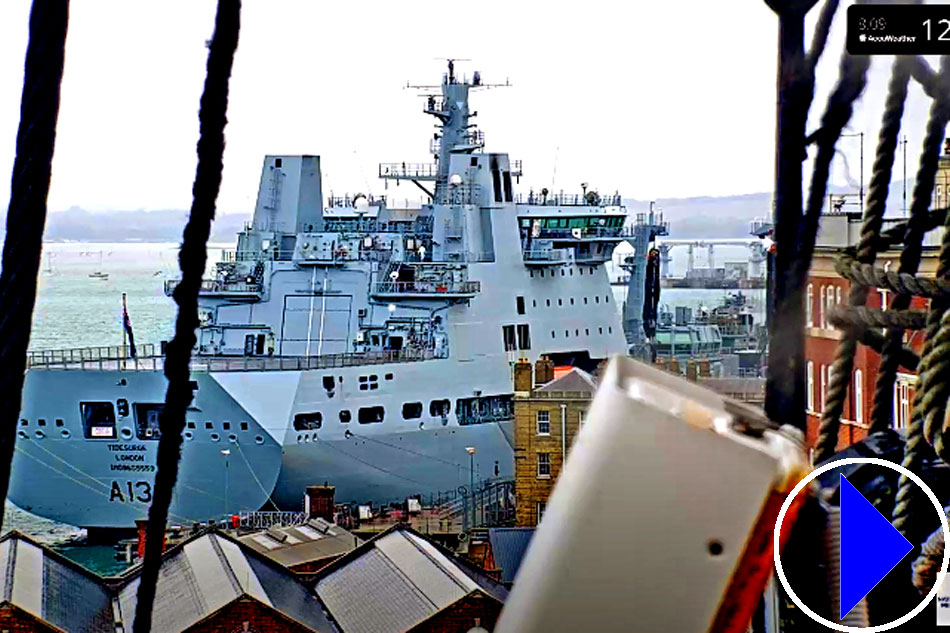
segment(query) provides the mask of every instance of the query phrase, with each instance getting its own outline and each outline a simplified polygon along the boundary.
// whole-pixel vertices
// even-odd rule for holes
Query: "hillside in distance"
[[[48,216],[44,239],[48,241],[114,242],[131,241],[154,242],[179,242],[188,212],[184,210],[124,210],[93,212],[76,207],[63,211],[51,211]],[[656,206],[671,225],[670,239],[735,238],[749,237],[750,222],[755,218],[768,217],[771,212],[771,192],[727,196],[657,199]],[[243,213],[219,213],[213,225],[211,241],[230,243],[236,241],[236,235],[251,218],[251,212]],[[888,216],[901,216],[903,205],[903,183],[897,181],[891,184],[888,200]],[[649,210],[649,201],[624,199],[630,216]],[[908,183],[908,199],[913,188]],[[834,192],[839,193],[844,189],[836,188]]]
[[[46,241],[118,242],[127,241],[160,242],[180,242],[188,214],[185,210],[121,211],[92,212],[73,206],[69,210],[49,213],[44,237]],[[250,219],[250,214],[233,213],[229,214],[218,214],[212,228],[211,242],[236,242],[236,235]]]

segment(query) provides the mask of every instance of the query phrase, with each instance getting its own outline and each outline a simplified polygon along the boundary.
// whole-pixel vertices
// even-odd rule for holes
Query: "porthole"
[[[29,421],[25,419],[21,419],[20,421],[20,425],[23,426],[27,426],[29,425]]]
[[[25,431],[21,430],[18,431],[18,436],[22,439],[29,439],[29,437]]]
[[[297,443],[301,443],[303,439],[302,435],[298,435],[297,438]]]
[[[237,436],[234,434],[230,434],[228,437],[229,442],[234,443],[237,441]]]
[[[72,436],[71,435],[70,431],[66,429],[62,429],[60,433],[62,438],[67,439],[68,439]]]
[[[216,433],[212,433],[210,436],[211,441],[216,442],[220,441],[220,435]]]
[[[127,428],[122,428],[120,431],[120,436],[121,434],[122,438],[127,440],[132,438],[133,433],[131,429]]]
[[[264,443],[264,439],[262,436],[258,435],[254,438],[255,443],[261,445]]]
[[[248,429],[248,423],[246,422],[241,422],[240,425],[240,430],[243,431],[247,431]]]
[[[46,436],[45,432],[41,430],[37,430],[33,433],[37,439],[44,439]]]
[[[191,431],[186,431],[184,434],[184,438],[189,441],[193,439],[194,435]]]

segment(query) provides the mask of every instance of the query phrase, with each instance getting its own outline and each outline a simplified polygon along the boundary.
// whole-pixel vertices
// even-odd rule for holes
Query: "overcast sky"
[[[312,0],[244,0],[240,41],[232,78],[224,178],[218,207],[222,213],[252,210],[264,153],[306,153],[322,155],[324,194],[364,191],[416,198],[412,184],[385,192],[376,175],[378,162],[425,162],[434,120],[421,113],[422,99],[405,82],[437,84],[445,67],[439,57],[471,58],[457,66],[464,73],[479,69],[485,82],[511,82],[512,87],[475,92],[471,102],[490,151],[505,151],[525,164],[521,188],[549,186],[575,192],[584,181],[596,189],[639,199],[737,194],[772,190],[777,19],[762,0],[585,1],[581,2],[332,2]],[[72,0],[65,73],[49,205],[55,211],[75,205],[92,210],[189,208],[196,157],[197,112],[215,6],[214,0],[169,0],[159,3],[120,0]],[[15,146],[30,1],[2,0],[0,14],[0,200],[7,200]],[[865,146],[868,179],[891,58],[874,59],[871,86],[850,127],[869,135]],[[844,33],[843,5],[821,68],[813,118],[816,122],[836,74]],[[916,161],[929,104],[915,87],[905,126],[909,161]],[[852,179],[858,180],[856,139],[842,144],[852,160]],[[840,161],[834,180],[844,185],[847,179]]]

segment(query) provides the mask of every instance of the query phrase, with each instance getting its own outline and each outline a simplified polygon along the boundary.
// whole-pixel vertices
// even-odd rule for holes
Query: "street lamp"
[[[223,449],[219,452],[225,457],[225,484],[224,488],[225,510],[226,516],[229,512],[229,503],[228,499],[229,491],[229,461],[230,449]]]
[[[470,457],[470,483],[471,505],[471,527],[475,528],[475,518],[476,512],[475,505],[474,470],[474,456],[476,452],[476,447],[466,447],[466,451]]]

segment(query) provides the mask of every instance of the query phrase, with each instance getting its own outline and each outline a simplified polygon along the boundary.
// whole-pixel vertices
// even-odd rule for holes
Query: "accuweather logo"
[[[886,35],[880,36],[861,34],[859,37],[859,41],[873,43],[912,43],[916,41],[916,36],[899,35]]]

